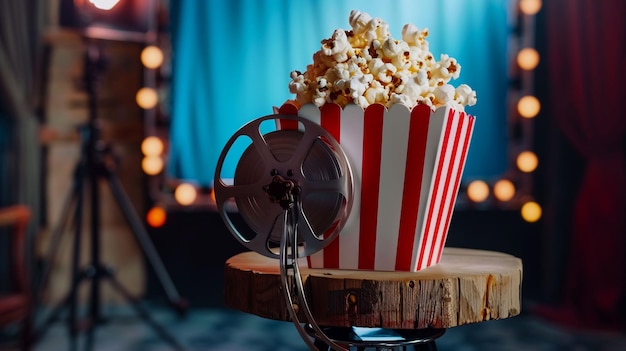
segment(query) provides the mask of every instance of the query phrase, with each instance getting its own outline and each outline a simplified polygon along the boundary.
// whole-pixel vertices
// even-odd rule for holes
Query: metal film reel
[[[293,224],[298,230],[298,257],[304,257],[319,251],[336,237],[347,220],[352,205],[353,193],[352,173],[346,156],[340,146],[330,134],[316,123],[300,117],[288,115],[269,115],[252,121],[245,125],[230,138],[220,156],[216,170],[214,188],[217,207],[223,219],[236,239],[249,249],[269,257],[280,258],[279,246],[285,231],[286,210],[292,207],[297,210],[297,222]],[[232,185],[227,185],[221,175],[225,160],[236,141],[241,139],[248,140],[250,144],[241,155],[237,164]],[[262,134],[261,124],[278,120],[296,120],[301,128],[297,130],[277,130]],[[236,220],[229,213],[234,204],[242,221]]]
[[[270,115],[255,120],[245,125],[230,138],[220,156],[216,170],[214,189],[218,210],[233,235],[246,247],[266,256],[279,259],[282,293],[291,319],[303,340],[311,350],[324,350],[347,351],[353,349],[397,350],[412,346],[417,350],[420,345],[430,346],[426,344],[441,335],[444,331],[414,332],[402,332],[397,340],[370,341],[364,340],[342,328],[320,327],[316,322],[309,307],[298,263],[298,258],[310,255],[322,249],[337,236],[347,220],[353,201],[353,183],[350,165],[341,147],[329,133],[317,124],[306,119],[289,115]],[[232,185],[228,185],[221,177],[224,162],[236,141],[242,138],[248,140],[249,144],[239,156]],[[262,124],[279,120],[298,121],[299,130],[285,129],[262,133]],[[235,220],[228,214],[238,212],[242,221]],[[298,316],[304,316],[305,321],[301,322]]]
[[[353,201],[353,184],[350,166],[341,147],[327,131],[315,123],[299,117],[287,115],[270,115],[252,121],[235,133],[227,143],[218,160],[214,187],[216,200],[219,212],[231,232],[244,246],[263,255],[279,259],[282,290],[290,316],[302,338],[312,350],[319,350],[299,320],[297,310],[302,311],[310,329],[316,333],[316,338],[335,350],[347,350],[327,337],[315,321],[309,308],[298,264],[298,258],[315,253],[330,243],[337,236],[347,220]],[[221,176],[224,161],[236,142],[242,138],[249,140],[250,144],[242,153],[237,164],[232,185],[227,185]],[[261,130],[263,122],[279,120],[298,121],[298,130],[288,129],[276,130],[263,134]],[[235,205],[244,223],[234,221],[229,215],[229,204]]]

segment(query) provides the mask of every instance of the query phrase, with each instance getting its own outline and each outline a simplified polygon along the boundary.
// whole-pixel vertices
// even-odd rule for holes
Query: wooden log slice
[[[446,328],[489,320],[506,318],[519,315],[521,307],[521,284],[523,267],[520,259],[504,253],[480,250],[453,248],[445,248],[440,263],[418,272],[392,272],[316,269],[308,269],[304,259],[299,262],[308,302],[317,323],[323,326],[344,327],[355,326],[399,329]],[[279,261],[251,252],[244,252],[228,259],[225,266],[225,303],[227,307],[271,319],[289,321],[289,315],[281,289]],[[305,320],[303,315],[298,319]]]

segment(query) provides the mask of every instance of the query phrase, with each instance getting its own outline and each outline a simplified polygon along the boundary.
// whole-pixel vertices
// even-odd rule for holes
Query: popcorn
[[[441,54],[438,62],[429,50],[428,29],[420,29],[412,24],[403,25],[401,41],[392,37],[387,23],[364,12],[352,10],[349,16],[349,23],[353,30],[336,29],[330,38],[322,40],[320,50],[313,55],[313,63],[309,65],[304,73],[292,71],[289,92],[296,95],[295,100],[302,105],[312,103],[319,107],[327,103],[336,103],[343,107],[350,103],[356,104],[364,108],[373,103],[380,103],[388,107],[399,102],[411,109],[419,103],[425,104],[434,109],[441,106],[451,105],[463,112],[465,106],[472,106],[477,102],[476,93],[465,83],[456,88],[448,82],[460,77],[461,66],[455,59],[446,54]]]

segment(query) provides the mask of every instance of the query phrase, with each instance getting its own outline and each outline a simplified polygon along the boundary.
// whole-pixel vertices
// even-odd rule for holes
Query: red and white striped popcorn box
[[[418,105],[411,110],[399,103],[388,109],[380,104],[373,104],[364,109],[356,105],[350,104],[343,108],[336,104],[326,104],[320,108],[311,104],[299,107],[287,102],[277,112],[284,114],[298,115],[318,123],[338,141],[347,156],[353,172],[354,189],[354,200],[351,213],[339,236],[323,249],[308,257],[309,268],[391,271],[417,271],[438,263],[445,243],[473,130],[475,117],[447,106],[441,107],[433,111],[426,105]],[[284,125],[277,128],[289,129],[294,126]]]

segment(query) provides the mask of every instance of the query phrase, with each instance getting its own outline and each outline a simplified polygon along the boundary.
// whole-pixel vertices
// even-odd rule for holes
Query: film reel
[[[308,306],[298,265],[298,258],[310,255],[322,249],[337,236],[347,220],[353,202],[353,185],[351,169],[346,156],[340,146],[326,130],[313,122],[296,116],[284,115],[270,115],[255,120],[245,125],[230,138],[220,156],[216,170],[214,189],[217,206],[220,214],[235,238],[246,247],[263,255],[279,259],[280,265],[282,291],[292,320],[302,338],[313,351],[318,349],[305,327],[299,322],[297,310],[302,311],[308,323],[306,327],[315,332],[317,339],[335,350],[346,350],[327,337],[315,321]],[[237,141],[242,139],[248,140],[249,144],[239,157],[231,186],[221,176],[225,161]],[[276,125],[279,120],[297,122],[299,129],[284,129],[263,133],[261,126],[269,121]],[[230,217],[229,205],[234,205],[242,220],[238,222]]]
[[[297,221],[299,257],[305,257],[322,249],[336,237],[347,220],[352,205],[353,191],[352,173],[346,156],[340,146],[327,131],[312,121],[292,115],[269,115],[255,120],[245,125],[230,138],[220,156],[216,170],[214,188],[217,207],[223,219],[236,239],[249,249],[269,257],[278,258],[280,241],[284,231],[285,209],[292,206],[298,209]],[[247,140],[250,144],[241,154],[235,170],[233,184],[229,185],[221,176],[225,160],[237,141],[242,139]],[[299,130],[276,130],[263,134],[262,125],[281,120],[297,121]],[[229,214],[234,206],[242,221],[236,220]]]

